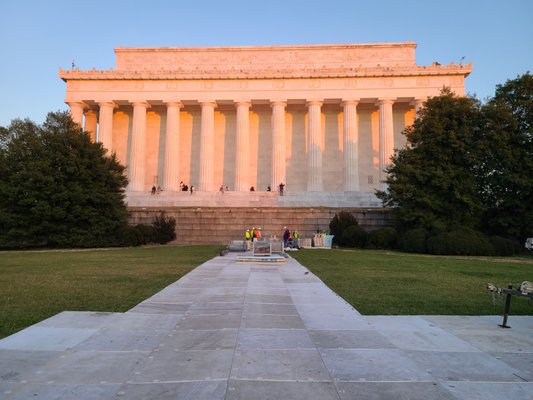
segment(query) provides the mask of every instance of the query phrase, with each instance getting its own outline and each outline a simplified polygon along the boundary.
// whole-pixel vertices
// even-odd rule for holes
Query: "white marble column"
[[[249,163],[249,154],[250,150],[249,143],[250,128],[249,119],[249,110],[252,104],[248,101],[240,101],[236,103],[236,148],[235,146],[236,156],[235,183],[235,191],[245,191],[249,190],[249,172],[250,168]]]
[[[79,125],[81,128],[83,125],[83,110],[85,106],[86,105],[82,102],[68,102],[68,104],[70,108],[70,113],[73,121]]]
[[[97,115],[95,111],[91,109],[90,109],[85,112],[84,129],[84,131],[88,132],[90,135],[92,143],[96,141],[97,123]]]
[[[359,139],[358,129],[357,110],[358,100],[342,100],[343,112],[343,138],[344,172],[344,191],[359,191],[358,151]]]
[[[415,111],[415,118],[418,118],[421,110],[425,101],[425,99],[419,98],[415,98],[413,101],[413,103]]]
[[[206,101],[200,103],[202,111],[201,112],[200,154],[199,183],[198,191],[214,191],[214,125],[214,110],[217,105],[215,101]]]
[[[164,177],[163,186],[164,190],[176,191],[180,190],[179,184],[180,176],[179,168],[180,164],[179,153],[180,155],[180,110],[183,106],[181,102],[177,101],[170,101],[166,102],[167,107],[167,113],[165,139]]]
[[[323,191],[323,187],[322,154],[324,137],[323,136],[321,120],[321,107],[323,103],[321,100],[311,100],[306,103],[308,110],[308,178],[307,191]]]
[[[287,104],[286,101],[271,101],[272,113],[272,119],[271,123],[272,137],[271,181],[272,191],[278,191],[280,182],[286,184],[286,160],[285,125],[285,109]]]
[[[102,143],[103,147],[108,150],[110,156],[112,149],[112,141],[113,119],[113,110],[116,106],[115,102],[109,101],[104,102],[98,102],[100,108],[99,115],[98,142]]]
[[[129,191],[142,191],[146,190],[145,185],[145,167],[146,157],[145,153],[146,141],[146,110],[150,105],[146,102],[133,102],[133,109],[132,138],[131,145],[129,171]]]
[[[379,99],[376,104],[379,108],[379,174],[380,184],[383,188],[386,177],[385,169],[390,163],[390,159],[394,152],[394,143],[393,120],[393,112],[392,108],[394,103],[394,99]]]

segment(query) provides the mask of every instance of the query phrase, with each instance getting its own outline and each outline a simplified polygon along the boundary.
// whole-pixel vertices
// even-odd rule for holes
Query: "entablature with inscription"
[[[60,69],[59,75],[64,81],[73,80],[202,80],[320,78],[398,77],[405,76],[468,75],[472,70],[472,64],[454,64],[442,65],[435,63],[429,66],[417,66],[415,62],[415,53],[416,43],[412,42],[390,43],[328,45],[273,46],[213,47],[149,47],[145,48],[131,47],[120,47],[115,49],[117,62],[115,69],[101,70]]]

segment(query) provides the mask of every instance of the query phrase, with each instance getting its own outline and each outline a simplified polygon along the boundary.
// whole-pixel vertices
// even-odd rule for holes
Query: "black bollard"
[[[505,306],[504,310],[503,323],[499,326],[503,328],[511,328],[511,327],[507,325],[507,321],[510,310],[511,299],[512,295],[510,292],[506,292],[506,297]],[[512,291],[512,285],[508,285],[508,289]]]

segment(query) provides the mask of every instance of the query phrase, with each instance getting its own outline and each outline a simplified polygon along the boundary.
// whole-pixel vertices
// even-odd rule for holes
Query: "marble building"
[[[419,66],[415,63],[415,42],[392,43],[239,47],[190,47],[116,48],[116,67],[108,70],[60,70],[59,75],[66,83],[66,101],[74,119],[127,167],[129,182],[127,194],[129,203],[138,206],[155,204],[171,206],[193,204],[248,206],[254,201],[267,206],[380,206],[373,192],[382,187],[383,171],[395,149],[403,146],[406,141],[401,131],[413,122],[417,111],[428,97],[438,95],[445,85],[459,95],[465,95],[464,80],[472,70],[471,64],[459,64]],[[180,190],[180,182],[195,186],[197,197],[186,196]],[[163,187],[163,195],[156,198],[147,195],[153,185]],[[215,197],[221,185],[230,189],[223,201]],[[287,197],[275,195],[280,183],[285,183]],[[268,185],[274,192],[266,192]],[[256,191],[250,195],[252,185]]]

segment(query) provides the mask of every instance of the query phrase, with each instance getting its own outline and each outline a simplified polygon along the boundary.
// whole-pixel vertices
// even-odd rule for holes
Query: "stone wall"
[[[275,235],[279,237],[283,232],[283,227],[287,226],[290,230],[298,230],[301,237],[311,237],[318,230],[328,229],[330,220],[340,210],[336,208],[319,208],[315,209],[303,208],[220,208],[171,207],[163,208],[145,208],[129,207],[130,214],[129,223],[134,224],[142,223],[150,224],[155,216],[162,212],[169,216],[173,216],[177,222],[177,242],[188,244],[227,244],[229,240],[243,238],[245,229],[252,227],[261,227],[263,236]],[[368,230],[391,225],[391,215],[387,209],[369,209],[356,208],[342,210],[353,212],[361,226]]]

